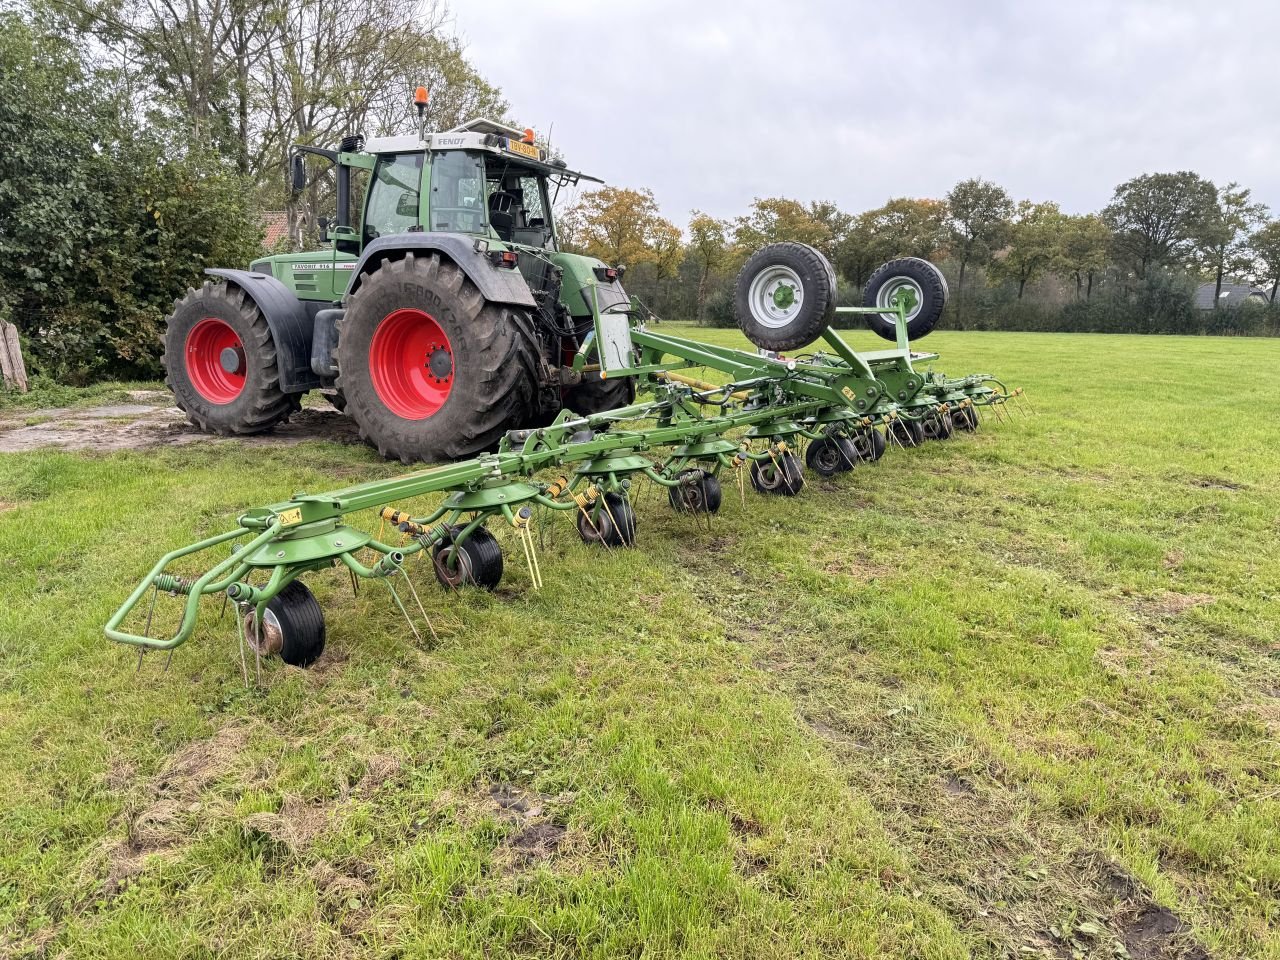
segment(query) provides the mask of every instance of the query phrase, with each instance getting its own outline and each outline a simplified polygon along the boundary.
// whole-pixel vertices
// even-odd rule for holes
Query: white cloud
[[[828,199],[853,212],[879,205],[891,196],[941,196],[956,180],[977,174],[999,182],[1018,197],[1056,200],[1072,212],[1101,208],[1118,182],[1145,171],[1193,169],[1219,182],[1239,180],[1280,212],[1280,175],[1273,99],[1280,80],[1273,40],[1280,32],[1280,5],[1260,2],[1160,2],[1012,0],[919,0],[911,4],[825,0],[653,0],[649,2],[542,0],[519,7],[457,0],[455,24],[480,72],[501,86],[519,123],[549,129],[571,165],[619,185],[652,187],[666,215],[682,224],[694,207],[725,217],[742,212],[755,196],[784,195],[806,201]]]

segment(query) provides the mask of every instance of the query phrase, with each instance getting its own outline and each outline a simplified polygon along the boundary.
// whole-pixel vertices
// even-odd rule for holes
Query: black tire
[[[676,512],[705,513],[715,514],[722,504],[722,491],[720,483],[716,476],[703,469],[690,469],[682,472],[679,476],[681,486],[668,488],[669,501]]]
[[[945,440],[952,437],[954,433],[954,422],[950,412],[935,412],[924,419],[921,424],[925,439],[934,440]]]
[[[298,407],[298,396],[281,391],[276,348],[267,321],[255,303],[238,287],[222,282],[205,281],[199,289],[189,289],[186,296],[174,302],[172,315],[168,318],[162,360],[166,373],[165,382],[174,394],[177,405],[201,431],[223,435],[243,435],[260,433],[287,419]],[[197,385],[196,365],[221,370],[220,359],[198,349],[192,336],[198,325],[203,329],[211,325],[228,327],[239,340],[240,366],[232,375],[244,381],[233,399],[220,399],[211,389],[205,374],[206,393]],[[211,385],[231,389],[227,380]]]
[[[887,442],[884,434],[872,427],[867,427],[852,434],[851,439],[859,459],[863,461],[872,462],[879,460],[885,453]]]
[[[966,406],[953,411],[952,417],[955,428],[962,431],[973,432],[978,429],[979,423],[976,409],[971,406]]]
[[[772,351],[791,350],[811,343],[823,333],[832,320],[836,296],[834,272],[829,262],[818,250],[805,244],[786,242],[768,245],[752,254],[736,279],[734,304],[737,323],[749,340],[758,347]]]
[[[919,421],[899,418],[891,421],[888,428],[896,442],[903,447],[910,448],[919,446],[925,441],[925,433],[922,425]]]
[[[355,419],[361,434],[384,457],[406,462],[464,458],[494,447],[505,431],[525,425],[533,414],[542,363],[529,312],[522,309],[485,301],[478,289],[456,264],[436,252],[420,254],[408,253],[399,261],[384,261],[371,273],[364,273],[339,326],[336,386],[346,397],[347,413]],[[448,343],[423,360],[438,384],[449,384],[443,403],[426,414],[395,412],[380,394],[371,371],[373,343],[379,327],[404,310],[425,314],[446,337]],[[432,364],[443,353],[445,366],[439,370]]]
[[[636,394],[636,382],[634,377],[621,377],[602,380],[597,373],[585,373],[581,382],[564,394],[563,407],[583,416],[606,412],[633,404]]]
[[[325,645],[325,624],[321,607],[309,589],[301,581],[293,580],[266,604],[262,617],[261,636],[255,637],[253,611],[244,616],[245,634],[251,647],[264,655],[275,653],[287,664],[304,668],[310,666],[320,657]]]
[[[769,459],[752,461],[751,470],[751,483],[758,492],[786,496],[795,496],[803,489],[804,483],[803,475],[798,461],[789,450],[774,459]]]
[[[585,543],[600,543],[612,547],[634,546],[636,539],[636,518],[628,500],[620,494],[606,492],[588,517],[580,509],[577,515],[577,528],[580,536]]]
[[[346,400],[345,396],[340,390],[333,393],[324,395],[326,399],[338,412],[345,412],[346,406]]]
[[[863,305],[867,307],[886,307],[896,289],[908,286],[914,293],[918,302],[908,315],[907,332],[909,339],[916,340],[928,335],[940,320],[947,297],[947,287],[940,270],[926,260],[911,257],[893,260],[883,265],[874,272],[864,288]],[[887,312],[865,314],[869,328],[886,340],[896,341],[897,313]]]
[[[496,590],[503,573],[503,559],[500,546],[493,534],[484,527],[476,527],[462,543],[456,544],[456,560],[450,565],[451,556],[455,549],[454,538],[459,531],[453,529],[448,537],[435,545],[432,552],[433,567],[439,584],[449,589],[457,589],[463,586],[470,585],[489,590]]]
[[[805,458],[807,466],[821,476],[830,477],[838,473],[853,469],[859,459],[859,453],[852,440],[844,436],[830,435],[814,440],[808,445]]]

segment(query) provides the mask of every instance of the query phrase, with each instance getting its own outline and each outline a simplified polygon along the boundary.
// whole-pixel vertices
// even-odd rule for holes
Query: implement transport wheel
[[[916,420],[896,419],[889,422],[888,429],[894,439],[903,447],[917,447],[925,441],[925,432],[921,422]]]
[[[788,496],[795,496],[803,489],[804,481],[798,461],[792,453],[788,451],[774,458],[752,461],[751,470],[751,483],[758,492]]]
[[[281,392],[276,347],[261,310],[240,288],[221,282],[205,281],[199,290],[193,289],[175,303],[167,325],[163,360],[168,384],[178,405],[202,431],[224,435],[251,434],[266,431],[299,408],[298,396]]]
[[[635,377],[613,377],[602,380],[597,373],[586,373],[579,384],[565,392],[563,406],[581,416],[606,412],[629,405],[634,402],[636,394]]]
[[[807,466],[823,477],[829,477],[841,472],[853,469],[860,457],[853,440],[845,436],[831,435],[814,440],[808,445],[805,458]]]
[[[772,351],[790,350],[809,344],[819,337],[831,322],[835,304],[835,277],[833,267],[819,251],[805,244],[786,242],[767,245],[751,255],[736,279],[734,303],[738,325],[750,341],[758,347]]]
[[[884,309],[888,312],[865,314],[869,328],[888,341],[896,341],[897,312],[893,309],[895,298],[905,298],[907,308],[906,317],[908,338],[912,340],[920,339],[930,333],[940,320],[947,297],[946,282],[939,269],[929,262],[919,258],[901,258],[884,264],[874,272],[864,288],[863,306]]]
[[[920,423],[926,439],[939,440],[949,439],[954,433],[954,423],[951,412],[933,412]]]
[[[529,313],[521,308],[485,301],[476,287],[453,262],[435,251],[383,262],[371,273],[364,273],[339,326],[337,389],[346,397],[346,412],[356,420],[362,436],[385,457],[405,462],[463,458],[494,447],[506,429],[524,426],[532,415],[541,361]]]
[[[623,495],[607,492],[597,503],[596,507],[590,515],[584,514],[580,509],[577,515],[577,528],[580,536],[585,543],[600,543],[612,547],[634,546],[636,539],[636,518],[629,502]]]
[[[682,472],[679,476],[681,486],[668,488],[669,499],[672,506],[677,512],[704,513],[714,514],[719,510],[722,500],[722,489],[717,477],[704,469],[690,469]]]
[[[878,461],[884,454],[887,442],[884,435],[873,427],[867,427],[854,433],[850,437],[860,460],[870,462]]]
[[[260,655],[279,655],[285,663],[299,667],[309,667],[320,657],[325,645],[325,623],[320,605],[310,590],[301,581],[293,580],[266,604],[262,614],[260,632],[255,631],[255,616],[252,610],[246,613],[243,620],[246,639],[251,649]]]
[[[467,584],[491,590],[498,586],[503,572],[503,560],[500,547],[494,535],[484,527],[476,527],[462,543],[455,543],[454,538],[459,531],[454,529],[448,537],[435,545],[432,554],[433,565],[437,579],[442,585],[450,589],[457,589]]]
[[[956,429],[970,432],[977,431],[979,422],[976,409],[971,406],[967,406],[953,411],[953,423]]]

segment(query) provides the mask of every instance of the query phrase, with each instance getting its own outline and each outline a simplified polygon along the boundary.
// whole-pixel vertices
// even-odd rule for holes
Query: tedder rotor
[[[938,355],[913,350],[910,342],[931,332],[941,315],[948,289],[940,271],[923,259],[892,260],[871,276],[860,307],[835,307],[835,273],[821,252],[796,242],[767,245],[748,260],[736,282],[737,321],[758,352],[724,348],[656,331],[629,301],[583,285],[592,323],[571,363],[584,379],[639,385],[643,399],[613,409],[576,411],[566,404],[548,425],[504,429],[490,453],[324,493],[304,494],[244,512],[233,529],[163,555],[106,625],[108,638],[146,650],[173,650],[197,631],[203,598],[219,595],[234,606],[242,653],[246,644],[258,656],[274,653],[292,665],[308,666],[325,645],[324,614],[303,579],[343,568],[353,581],[380,580],[417,634],[410,606],[430,625],[412,574],[429,566],[444,587],[495,588],[503,575],[503,553],[488,524],[507,526],[517,537],[534,587],[542,582],[532,529],[537,514],[569,513],[585,544],[628,548],[638,540],[632,493],[644,479],[667,489],[670,506],[685,514],[711,514],[720,509],[724,476],[765,494],[795,496],[803,489],[805,468],[828,476],[880,458],[889,445],[905,448],[978,428],[981,408],[1000,419],[1002,407],[1021,396],[985,372],[949,378],[929,365]],[[831,326],[836,313],[861,314],[872,328],[895,344],[889,349],[856,353]],[[398,532],[399,544],[384,543],[352,520],[365,512]],[[159,596],[176,597],[180,612],[172,631],[155,631]],[[711,384],[684,372],[697,367],[719,372],[725,383]],[[427,495],[444,496],[438,504],[415,512],[409,503]],[[196,568],[198,554],[218,558]],[[415,553],[431,562],[408,564]]]

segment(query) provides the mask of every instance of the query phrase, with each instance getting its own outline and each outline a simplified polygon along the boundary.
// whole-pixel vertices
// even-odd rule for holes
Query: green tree
[[[1014,204],[1005,189],[991,182],[976,177],[958,182],[947,195],[946,200],[949,215],[950,237],[953,255],[959,261],[959,275],[957,287],[957,312],[959,316],[963,301],[964,279],[970,264],[986,265],[996,249],[1004,244]]]
[[[1202,255],[1204,267],[1215,279],[1214,310],[1219,307],[1224,276],[1249,274],[1252,263],[1249,241],[1251,230],[1266,221],[1267,209],[1264,204],[1252,202],[1250,190],[1232,182],[1218,190],[1216,205],[1209,215],[1203,239]]]
[[[729,224],[699,211],[693,211],[688,227],[689,240],[686,250],[696,265],[697,275],[695,318],[699,323],[704,319],[706,305],[708,284],[713,273],[722,267],[728,257]]]
[[[1114,234],[1114,249],[1119,260],[1140,278],[1145,278],[1152,267],[1186,265],[1201,246],[1217,212],[1217,191],[1212,183],[1190,170],[1174,173],[1144,174],[1120,184],[1116,189],[1112,200],[1103,211],[1103,217]]]
[[[1277,289],[1280,285],[1280,219],[1275,219],[1267,222],[1254,232],[1249,241],[1249,247],[1254,263],[1254,275],[1262,282],[1270,284],[1269,301],[1274,304],[1276,300]]]
[[[584,194],[569,208],[560,220],[565,247],[599,258],[609,264],[623,264],[629,267],[649,263],[665,276],[673,272],[672,238],[674,233],[676,251],[680,248],[678,227],[661,217],[652,190],[605,187]]]
[[[808,244],[826,251],[832,238],[832,227],[796,201],[784,198],[757,198],[748,213],[735,219],[733,227],[733,241],[735,256],[740,262],[761,246],[771,243],[788,241]]]
[[[1017,205],[1007,233],[1007,247],[994,257],[989,268],[990,278],[998,282],[1011,282],[1017,284],[1017,298],[1021,300],[1028,284],[1049,268],[1057,251],[1064,219],[1057,205],[1051,202],[1037,203],[1022,200]]]
[[[1081,299],[1082,289],[1086,301],[1091,299],[1095,276],[1106,267],[1111,240],[1111,233],[1105,222],[1096,213],[1080,216],[1064,215],[1061,221],[1051,267],[1054,272],[1074,281],[1077,301]]]

